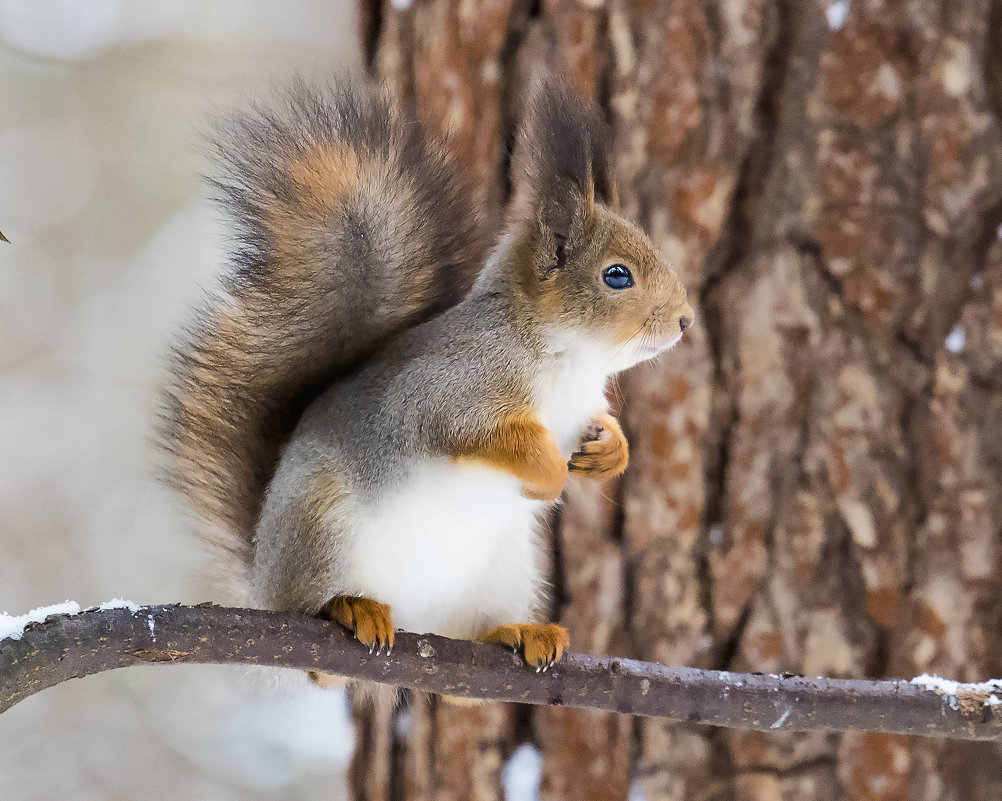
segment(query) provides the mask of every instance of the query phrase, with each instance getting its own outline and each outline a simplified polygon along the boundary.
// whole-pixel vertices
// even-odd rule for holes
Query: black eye
[[[624,264],[613,264],[603,270],[602,275],[604,281],[606,285],[613,289],[619,290],[628,288],[634,286],[634,280],[631,272]]]

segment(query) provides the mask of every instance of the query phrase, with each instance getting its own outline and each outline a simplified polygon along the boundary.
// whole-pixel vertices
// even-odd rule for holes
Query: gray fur
[[[529,405],[530,384],[537,371],[546,369],[547,358],[541,334],[510,302],[511,280],[497,256],[465,300],[430,321],[405,332],[361,372],[332,386],[309,407],[292,437],[267,494],[257,532],[252,582],[262,605],[278,608],[298,607],[314,613],[332,596],[351,590],[338,580],[339,552],[352,535],[349,522],[342,530],[320,530],[302,511],[310,502],[311,478],[323,471],[338,478],[355,509],[378,504],[382,493],[405,482],[411,471],[428,459],[447,456],[450,444],[489,430],[496,422],[496,410],[510,404]]]

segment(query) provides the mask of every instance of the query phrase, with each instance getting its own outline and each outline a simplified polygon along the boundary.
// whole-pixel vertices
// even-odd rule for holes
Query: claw
[[[390,616],[390,607],[363,597],[347,596],[338,596],[330,600],[321,612],[322,615],[341,624],[352,632],[355,639],[360,640],[364,646],[368,646],[368,655],[381,655],[385,649],[387,654],[393,638],[393,628]]]
[[[567,630],[557,624],[501,624],[483,635],[483,639],[489,642],[497,642],[512,648],[515,654],[521,653],[528,666],[536,668],[536,673],[545,673],[558,662],[568,644],[569,639]]]

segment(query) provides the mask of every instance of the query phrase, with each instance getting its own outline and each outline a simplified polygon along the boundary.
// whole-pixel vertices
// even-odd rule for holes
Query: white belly
[[[394,624],[409,631],[437,633],[457,637],[474,637],[493,626],[505,622],[531,622],[539,609],[544,585],[539,521],[549,504],[522,498],[519,479],[489,467],[440,459],[427,463],[400,488],[357,514],[352,546],[340,571],[348,591],[391,605]],[[552,431],[565,457],[577,448],[582,431],[596,414],[606,408],[603,367],[609,356],[601,349],[584,350],[584,357],[558,360],[534,389],[536,412],[542,424]]]
[[[344,577],[350,590],[391,606],[395,626],[411,631],[432,632],[458,637],[473,637],[497,623],[530,621],[540,599],[542,563],[538,530],[539,517],[548,504],[522,498],[518,479],[484,466],[454,463],[443,459],[427,464],[402,487],[359,515],[357,534],[351,551],[345,555]]]

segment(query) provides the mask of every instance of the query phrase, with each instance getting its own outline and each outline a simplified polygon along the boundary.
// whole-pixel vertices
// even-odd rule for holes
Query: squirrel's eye
[[[631,272],[624,264],[613,264],[603,270],[602,275],[604,281],[606,285],[613,289],[619,290],[628,288],[634,286],[634,280]]]

